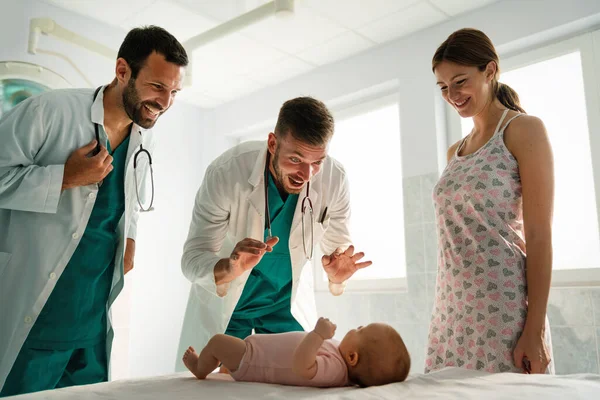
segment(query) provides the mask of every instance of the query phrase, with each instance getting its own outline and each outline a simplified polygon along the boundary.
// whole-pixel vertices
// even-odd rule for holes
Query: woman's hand
[[[545,342],[544,337],[545,330],[543,329],[536,332],[530,331],[526,329],[519,339],[513,353],[515,367],[523,369],[524,373],[533,374],[541,374],[545,373],[547,368],[551,361],[550,354]]]

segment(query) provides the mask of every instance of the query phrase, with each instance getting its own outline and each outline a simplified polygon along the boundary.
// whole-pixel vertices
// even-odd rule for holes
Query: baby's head
[[[410,369],[410,356],[400,335],[393,327],[383,323],[373,323],[363,327],[361,326],[348,332],[339,345],[339,350],[348,367],[349,375],[351,381],[363,387],[382,385],[395,382],[400,382],[405,380]]]

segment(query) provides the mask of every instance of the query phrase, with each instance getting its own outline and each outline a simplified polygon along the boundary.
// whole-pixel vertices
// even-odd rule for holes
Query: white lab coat
[[[94,123],[104,126],[103,89],[93,103],[93,89],[68,89],[49,92],[26,100],[0,119],[0,388],[2,387],[25,340],[76,248],[84,232],[94,205],[98,189],[96,184],[61,191],[65,162],[73,151],[89,143],[95,138]],[[125,212],[118,225],[119,244],[116,252],[114,273],[107,307],[108,311],[107,354],[110,358],[113,331],[110,322],[110,307],[123,287],[123,262],[126,238],[135,239],[137,218],[139,213],[133,173],[133,155],[143,141],[144,148],[152,150],[152,132],[133,126],[127,154],[125,184]],[[148,165],[138,165],[138,171],[145,178]],[[107,139],[106,132],[100,128],[100,140],[105,146]]]
[[[247,237],[263,241],[265,221],[264,175],[267,147],[266,142],[245,142],[225,152],[208,167],[202,184],[197,194],[191,224],[182,259],[182,271],[192,284],[181,341],[188,341],[187,345],[181,343],[179,347],[193,345],[202,348],[214,334],[224,332],[249,276],[248,271],[230,283],[216,286],[214,278],[214,267],[218,260],[230,256],[235,244]],[[348,181],[342,165],[329,156],[317,175],[312,178],[310,186],[310,195],[314,208],[314,246],[321,245],[324,254],[332,254],[337,247],[347,248],[351,243],[349,231],[350,203]],[[301,203],[307,189],[303,189],[299,196],[292,224],[289,243],[292,271],[291,313],[305,330],[313,329],[317,319],[312,269],[306,258],[303,246],[301,220]],[[319,222],[326,208],[327,214],[323,223]]]

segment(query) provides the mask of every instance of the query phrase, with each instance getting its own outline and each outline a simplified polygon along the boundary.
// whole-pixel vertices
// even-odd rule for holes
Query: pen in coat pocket
[[[325,207],[321,217],[319,221],[319,223],[323,223],[326,217],[327,213],[328,207]]]

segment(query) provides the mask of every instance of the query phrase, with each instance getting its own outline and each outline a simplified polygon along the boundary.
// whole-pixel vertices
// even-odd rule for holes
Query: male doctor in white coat
[[[347,176],[341,164],[327,155],[329,142],[334,132],[334,118],[323,103],[310,97],[300,97],[285,102],[280,111],[274,133],[269,133],[267,142],[245,142],[227,151],[210,164],[197,195],[190,228],[182,259],[182,272],[193,283],[180,347],[192,345],[202,348],[213,334],[226,333],[243,339],[253,333],[277,333],[312,329],[317,320],[311,266],[307,265],[313,254],[313,246],[320,245],[323,252],[322,265],[329,278],[329,289],[334,296],[342,294],[346,280],[357,270],[371,265],[371,261],[359,262],[365,254],[354,251],[349,234],[350,200]],[[187,336],[193,342],[184,344]]]
[[[62,387],[106,381],[113,333],[110,323],[110,308],[123,286],[123,274],[133,267],[137,219],[141,207],[149,205],[141,189],[139,204],[134,173],[140,185],[148,176],[149,159],[145,151],[153,151],[151,129],[162,113],[170,107],[181,84],[188,60],[185,50],[173,36],[158,26],[132,29],[127,35],[119,50],[113,83],[96,89],[55,90],[26,100],[0,118],[0,397]]]

